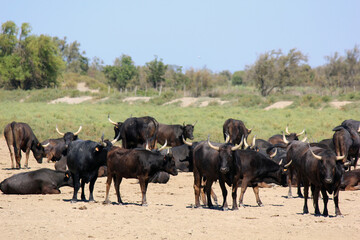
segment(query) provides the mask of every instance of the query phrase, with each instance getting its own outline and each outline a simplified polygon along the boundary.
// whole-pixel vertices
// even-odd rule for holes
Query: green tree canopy
[[[2,31],[0,35],[0,82],[1,86],[11,89],[21,88],[26,89],[50,87],[57,85],[57,79],[64,67],[64,63],[59,53],[57,45],[51,37],[44,35],[37,36],[33,35],[30,35],[31,29],[30,25],[27,23],[23,23],[21,27],[21,33],[17,39],[18,29],[14,23],[10,21],[2,24]]]
[[[138,72],[136,67],[133,62],[131,57],[123,54],[120,58],[116,58],[113,66],[106,65],[103,69],[103,71],[105,75],[108,79],[110,84],[114,85],[118,88],[125,88],[129,81],[136,76]]]
[[[159,61],[157,56],[155,56],[155,59],[151,61],[146,63],[147,71],[147,75],[148,81],[152,84],[154,88],[158,88],[165,80],[165,73],[168,67],[168,65],[164,64],[162,59],[160,57]]]

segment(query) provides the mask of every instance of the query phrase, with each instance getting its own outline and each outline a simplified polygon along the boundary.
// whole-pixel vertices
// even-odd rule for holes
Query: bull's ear
[[[71,172],[67,171],[65,173],[65,180],[68,180],[70,177],[70,173]]]
[[[97,152],[101,151],[100,150],[99,147],[96,147],[95,150]]]

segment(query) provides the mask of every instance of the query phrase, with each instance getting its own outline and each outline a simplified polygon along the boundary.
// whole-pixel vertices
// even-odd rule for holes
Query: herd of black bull
[[[46,169],[17,174],[1,182],[0,189],[6,194],[33,194],[60,193],[59,188],[66,185],[75,187],[72,202],[77,201],[77,192],[82,186],[81,200],[85,201],[84,185],[89,182],[90,195],[88,201],[94,201],[93,194],[94,185],[99,175],[99,169],[106,165],[107,169],[106,196],[105,203],[109,203],[108,193],[113,179],[118,203],[122,203],[119,190],[122,178],[135,178],[139,180],[142,194],[142,205],[146,205],[146,191],[149,182],[167,183],[170,174],[177,175],[177,170],[194,172],[195,206],[200,207],[200,194],[205,193],[202,201],[212,209],[211,196],[216,197],[211,188],[214,181],[219,181],[224,201],[222,205],[223,210],[228,208],[226,200],[227,194],[225,183],[232,188],[233,209],[237,209],[237,187],[241,186],[239,205],[243,207],[243,197],[247,187],[253,188],[258,205],[263,206],[259,196],[259,183],[274,183],[284,186],[289,185],[289,197],[292,197],[291,186],[296,181],[298,189],[298,195],[302,196],[300,186],[304,186],[304,213],[308,213],[307,200],[310,185],[312,191],[315,210],[315,215],[319,215],[318,199],[321,190],[324,203],[323,215],[328,216],[327,204],[328,200],[327,192],[334,195],[335,211],[336,215],[341,215],[338,203],[339,189],[359,190],[360,173],[359,169],[345,172],[349,165],[356,167],[360,146],[360,121],[347,120],[334,129],[333,139],[326,139],[318,143],[305,143],[305,139],[299,142],[298,136],[304,133],[289,133],[286,127],[286,134],[272,136],[268,141],[254,138],[250,147],[247,142],[247,136],[251,133],[251,129],[247,129],[241,120],[227,119],[223,126],[225,143],[215,143],[208,141],[190,142],[185,139],[193,139],[194,124],[173,125],[159,124],[153,117],[129,118],[123,122],[113,122],[108,115],[108,119],[114,126],[115,138],[111,141],[101,138],[100,142],[77,139],[82,127],[75,133],[62,133],[55,127],[62,138],[50,139],[40,143],[28,124],[12,122],[5,127],[4,133],[9,149],[13,169],[15,157],[17,168],[20,168],[21,150],[26,153],[26,168],[28,164],[29,151],[32,151],[36,160],[41,163],[44,156],[50,161],[58,161],[55,166],[62,171]],[[117,140],[122,140],[122,147],[112,146]],[[155,149],[156,142],[165,145],[159,149]],[[173,147],[165,149],[166,145]]]

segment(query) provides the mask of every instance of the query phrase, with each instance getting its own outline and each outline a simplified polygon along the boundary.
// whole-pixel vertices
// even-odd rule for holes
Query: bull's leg
[[[327,217],[328,215],[328,210],[327,206],[329,197],[328,196],[325,188],[321,188],[322,197],[323,197],[324,208],[323,212],[323,216]]]
[[[236,203],[237,193],[238,183],[238,179],[236,178],[235,177],[232,185],[232,197],[233,201],[232,210],[237,210],[238,208],[238,207]]]
[[[207,204],[207,201],[205,192],[204,187],[206,185],[206,181],[203,179],[201,180],[200,191],[200,198],[203,203],[206,207]]]
[[[14,156],[15,158],[14,154],[15,150],[14,152],[14,146],[13,145],[9,145],[9,149],[11,161],[11,168],[14,168]]]
[[[292,198],[293,197],[292,195],[292,191],[291,186],[292,188],[291,184],[292,186],[292,180],[293,174],[292,169],[289,169],[288,174],[288,188],[289,186],[288,193],[288,198]]]
[[[93,195],[94,186],[97,179],[97,173],[93,179],[91,179],[89,186],[90,193],[89,200],[91,202],[95,202]]]
[[[253,187],[253,189],[256,199],[256,201],[259,207],[260,205],[260,207],[264,206],[261,201],[259,195],[259,186],[255,185],[257,186]]]
[[[42,194],[59,194],[61,193],[59,189],[57,189],[57,187],[52,185],[48,186],[50,185],[45,185],[43,186],[42,187]]]
[[[222,179],[220,179],[219,182],[222,192],[223,198],[223,203],[222,207],[224,211],[227,210],[228,210],[227,197],[227,191],[224,180]],[[211,188],[210,191],[211,193]]]
[[[297,174],[296,178],[297,176],[296,182],[297,180],[297,193],[298,197],[302,198],[304,197],[301,191],[301,175],[302,174],[298,173]]]
[[[206,180],[205,191],[207,199],[208,207],[212,209],[213,207],[213,205],[211,199],[211,188],[213,181],[209,179]]]
[[[119,204],[123,204],[120,193],[120,185],[122,181],[122,177],[116,176],[114,176],[115,188],[116,193],[118,202]]]
[[[335,215],[337,216],[341,216],[342,218],[342,214],[339,208],[339,204],[338,206],[339,200],[339,189],[338,189],[334,191],[334,196],[333,196],[335,207]]]
[[[194,176],[194,183],[193,188],[194,186],[195,200],[195,207],[200,207],[200,199],[199,201],[200,195],[201,185],[201,181],[202,175],[201,177],[199,173],[195,168],[193,172]]]
[[[103,203],[104,204],[110,204],[109,197],[109,192],[112,180],[112,177],[109,170],[107,177],[106,186],[106,192],[105,199]],[[114,180],[114,184],[115,186],[115,182]]]
[[[79,175],[77,174],[71,174],[73,179],[74,190],[73,197],[71,201],[73,203],[77,202],[77,194],[80,187],[80,182]]]
[[[30,153],[30,149],[29,147],[26,151],[26,158],[24,168],[29,168],[28,165],[28,161]]]
[[[85,184],[85,182],[82,178],[81,180],[81,199],[82,201],[86,201],[85,192],[85,188],[84,190]]]
[[[217,197],[215,193],[211,187],[211,196],[213,199],[215,204],[218,205]]]
[[[20,169],[21,167],[21,156],[22,158],[21,153],[21,149],[14,148],[15,150],[15,154],[16,168]]]
[[[307,214],[309,213],[308,208],[307,202],[308,198],[309,187],[308,183],[304,183],[304,203],[303,210],[303,214]]]
[[[313,198],[313,203],[315,210],[315,216],[320,216],[320,212],[318,202],[319,197],[320,193],[320,189],[319,187],[315,187],[312,183],[311,187]]]
[[[243,200],[244,194],[247,188],[248,184],[248,179],[245,177],[244,177],[241,184],[241,191],[239,199],[239,205],[240,207],[244,207]]]
[[[147,179],[139,178],[140,188],[141,186],[142,198],[142,204],[140,205],[144,206],[147,206],[146,193],[148,184],[148,180]]]

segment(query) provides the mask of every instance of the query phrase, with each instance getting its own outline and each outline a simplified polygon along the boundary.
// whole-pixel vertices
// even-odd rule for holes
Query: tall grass
[[[211,140],[221,142],[223,141],[222,126],[226,119],[231,118],[242,120],[248,128],[253,128],[252,134],[260,138],[266,139],[275,134],[281,133],[288,124],[290,132],[299,132],[305,128],[309,138],[314,141],[332,137],[332,128],[338,125],[345,119],[359,119],[360,113],[360,107],[348,107],[341,110],[328,107],[321,110],[306,106],[283,109],[277,109],[266,111],[259,107],[242,107],[229,105],[225,106],[213,105],[204,108],[194,107],[181,108],[173,105],[161,106],[150,103],[139,103],[130,105],[122,102],[112,103],[99,103],[95,104],[85,103],[76,105],[60,104],[48,104],[44,102],[33,102],[1,101],[0,106],[1,110],[0,121],[0,128],[1,134],[6,124],[12,121],[27,122],[33,129],[40,141],[49,138],[55,138],[59,137],[55,130],[57,124],[61,132],[76,131],[81,124],[84,128],[80,134],[80,138],[84,139],[99,140],[103,132],[106,138],[114,138],[113,126],[106,120],[109,112],[113,121],[122,121],[131,116],[137,117],[150,115],[154,117],[161,123],[172,124],[193,123],[197,121],[194,134],[196,141],[204,140],[211,134]]]

